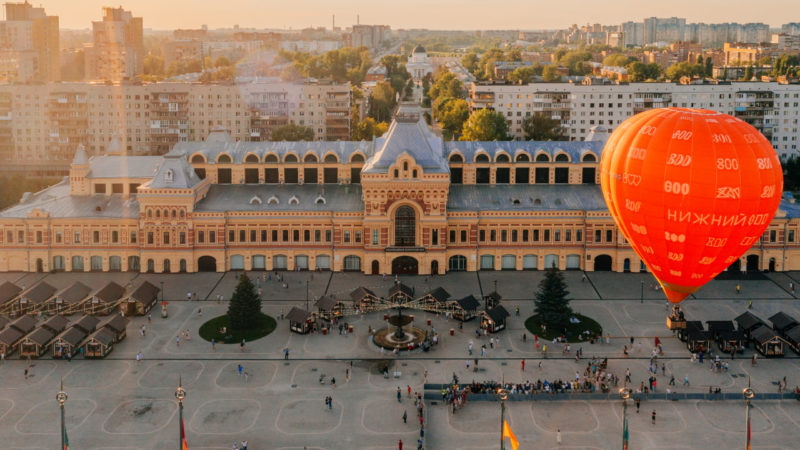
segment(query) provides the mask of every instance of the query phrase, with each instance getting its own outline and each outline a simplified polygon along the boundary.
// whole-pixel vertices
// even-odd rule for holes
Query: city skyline
[[[343,0],[335,5],[323,0],[303,0],[294,3],[294,8],[283,10],[274,6],[276,2],[265,0],[232,0],[229,7],[221,10],[215,2],[204,1],[172,0],[166,3],[149,0],[117,4],[106,0],[87,0],[77,4],[63,0],[52,0],[33,3],[42,6],[51,14],[59,16],[61,29],[88,29],[93,21],[100,20],[101,8],[105,6],[120,6],[133,11],[136,16],[144,18],[145,29],[198,28],[204,24],[211,28],[228,28],[238,25],[242,28],[301,29],[308,27],[330,27],[332,18],[335,13],[337,26],[348,27],[359,21],[363,24],[386,24],[394,28],[421,28],[451,30],[492,29],[559,29],[575,24],[597,23],[612,25],[628,21],[640,21],[647,17],[685,17],[688,22],[720,23],[725,22],[764,22],[775,28],[784,23],[798,20],[785,14],[795,3],[790,0],[777,0],[770,3],[770,7],[754,10],[743,0],[693,2],[689,0],[676,0],[668,5],[645,3],[630,5],[620,0],[613,0],[604,8],[592,7],[588,1],[578,1],[575,8],[564,9],[558,3],[541,5],[519,0],[512,0],[505,9],[487,10],[484,4],[473,0],[459,2],[441,1],[434,4],[418,0],[406,1],[405,8],[389,13],[381,4],[359,0]],[[453,20],[444,23],[439,19],[451,13]],[[505,14],[512,6],[517,11],[514,15]],[[575,11],[588,11],[583,16],[577,17]],[[720,18],[720,8],[724,8],[724,18]]]

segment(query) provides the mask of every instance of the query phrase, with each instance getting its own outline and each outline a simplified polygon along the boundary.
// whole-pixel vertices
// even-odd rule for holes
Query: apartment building
[[[350,135],[350,84],[312,83],[278,83],[241,84],[158,83],[146,84],[56,83],[41,85],[0,85],[0,135],[10,139],[0,139],[0,154],[16,168],[53,173],[65,173],[78,145],[82,144],[90,155],[104,152],[112,141],[121,154],[157,155],[167,153],[176,143],[201,140],[214,130],[227,130],[236,141],[259,141],[269,139],[271,130],[278,126],[292,123],[312,127],[316,140],[347,140]]]
[[[133,17],[132,13],[121,8],[104,7],[102,21],[92,21],[92,29],[93,43],[85,45],[86,80],[107,80],[116,81],[132,78],[139,74],[143,73],[144,54],[143,39],[143,19],[139,17]]]
[[[23,3],[5,3],[5,20],[0,21],[0,81],[9,82],[44,82],[60,80],[60,49],[59,16],[47,16],[43,7],[34,7],[27,1]]]
[[[800,85],[782,84],[775,82],[721,82],[714,84],[637,83],[606,85],[578,85],[567,83],[537,83],[524,85],[472,83],[469,93],[470,110],[488,108],[503,113],[509,122],[512,135],[517,139],[524,139],[522,121],[533,113],[545,113],[561,121],[566,135],[570,140],[583,140],[593,127],[600,126],[610,131],[626,119],[639,112],[654,108],[674,106],[711,109],[739,117],[751,124],[769,139],[782,159],[798,153],[798,130],[800,118]]]

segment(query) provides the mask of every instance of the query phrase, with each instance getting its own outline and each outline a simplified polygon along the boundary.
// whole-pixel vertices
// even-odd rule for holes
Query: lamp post
[[[65,424],[65,404],[68,398],[67,394],[63,389],[63,379],[61,382],[60,389],[56,396],[56,400],[57,400],[60,406],[61,437],[61,447],[62,449],[66,448],[67,442],[67,438]]]
[[[644,285],[644,281],[641,281],[640,297],[640,303],[643,303],[643,299]]]
[[[309,280],[306,280],[306,311],[309,311]]]
[[[161,297],[162,297],[161,301],[164,302],[164,282],[162,281],[160,282],[161,290]]]
[[[754,392],[750,385],[750,381],[748,378],[748,387],[743,390],[743,398],[745,399],[746,405],[746,449],[750,449],[750,443],[751,437],[749,412],[750,408],[750,401],[754,396]]]
[[[500,446],[500,450],[505,450],[504,443],[504,410],[505,408],[504,403],[506,399],[507,401],[508,395],[508,391],[502,387],[497,390],[498,399],[499,397],[501,405],[500,435],[501,439]]]
[[[184,434],[183,431],[183,421],[182,417],[183,407],[182,402],[186,396],[186,391],[182,387],[182,383],[179,377],[179,385],[174,394],[179,403],[179,450],[183,449]]]
[[[631,396],[632,390],[626,386],[619,390],[619,395],[622,401],[623,409],[623,437],[622,450],[628,450],[628,440],[627,419],[627,401]]]

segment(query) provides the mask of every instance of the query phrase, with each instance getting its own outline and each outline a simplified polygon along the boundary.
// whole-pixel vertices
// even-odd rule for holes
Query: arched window
[[[499,163],[506,163],[510,162],[510,159],[508,155],[504,154],[500,154],[496,157],[495,161]]]
[[[110,256],[109,259],[109,271],[121,271],[121,258],[118,256]]]
[[[460,255],[456,255],[449,258],[448,271],[466,271],[467,263],[467,257]]]
[[[232,162],[231,158],[228,154],[222,153],[217,159],[217,163],[220,164],[228,164]]]
[[[481,153],[482,154],[478,154],[475,158],[475,162],[481,162],[479,163],[489,162],[489,158],[487,154]]]
[[[200,164],[205,163],[205,159],[203,155],[197,154],[193,156],[191,160],[191,163],[196,164]]]
[[[135,272],[141,271],[140,270],[140,260],[138,256],[129,256],[128,259],[128,271]]]
[[[560,153],[556,156],[555,161],[558,162],[568,162],[569,160],[569,158],[567,154],[563,153]]]
[[[403,164],[403,168],[404,172],[406,170],[408,170],[408,162],[404,162]]]
[[[71,271],[76,272],[80,272],[84,271],[84,261],[82,256],[73,256],[71,259]]]
[[[416,226],[415,219],[415,212],[413,208],[409,206],[400,206],[395,213],[395,246],[406,247],[414,246],[416,244],[415,237],[415,230]]]
[[[57,271],[63,271],[65,270],[64,257],[62,256],[54,256],[53,259],[53,263],[52,270]]]
[[[285,156],[284,161],[286,163],[297,163],[298,161],[298,159],[296,155],[294,154],[289,154]]]
[[[161,216],[161,210],[157,209],[156,210],[156,218],[160,218]]]
[[[538,162],[549,162],[550,160],[550,158],[548,154],[542,152],[542,153],[537,154],[535,159],[537,163]]]
[[[354,153],[350,159],[350,163],[364,162],[364,157],[362,154],[358,153],[355,154]]]
[[[151,209],[147,209],[147,214],[146,212],[147,218],[152,218],[152,211]]]
[[[278,157],[274,154],[267,154],[264,159],[264,162],[267,163],[277,163],[279,162]]]
[[[582,159],[583,162],[596,162],[596,158],[595,155],[588,153],[584,155]]]
[[[180,218],[184,218],[185,216],[185,212],[182,208],[179,212],[179,216]]]
[[[305,155],[303,162],[305,163],[314,163],[318,162],[318,159],[316,155],[311,153]]]
[[[164,176],[166,184],[167,183],[172,183],[174,179],[174,175],[172,170],[170,169],[169,169],[165,171],[165,176]]]
[[[176,218],[177,216],[177,212],[174,208],[171,212],[171,216],[172,218]]]
[[[245,162],[250,163],[258,163],[259,161],[259,159],[257,155],[253,154],[248,154],[245,159]]]
[[[339,162],[338,157],[334,154],[333,154],[330,153],[325,156],[324,161],[326,163],[337,163]]]
[[[530,157],[525,153],[521,153],[516,156],[516,162],[530,162]]]
[[[463,163],[464,161],[461,155],[457,154],[452,154],[449,158],[449,162],[452,163]]]
[[[171,271],[171,263],[169,259],[164,259],[163,262],[163,268],[162,272],[165,273],[170,273]]]

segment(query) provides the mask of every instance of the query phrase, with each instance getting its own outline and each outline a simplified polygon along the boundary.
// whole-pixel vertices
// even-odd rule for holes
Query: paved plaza
[[[55,396],[61,379],[68,394],[66,419],[71,449],[161,449],[178,447],[178,411],[174,393],[180,376],[187,392],[184,415],[190,449],[231,449],[234,441],[249,440],[249,449],[393,449],[402,438],[405,449],[415,449],[419,431],[414,405],[405,395],[406,386],[422,393],[425,370],[431,383],[448,382],[454,372],[464,382],[489,380],[515,382],[571,378],[586,365],[556,351],[538,367],[540,355],[530,338],[522,342],[523,322],[533,311],[532,295],[543,272],[465,272],[427,278],[423,276],[400,277],[419,294],[441,285],[455,298],[498,290],[512,317],[476,373],[465,369],[469,339],[479,347],[489,339],[474,339],[475,322],[467,322],[459,332],[456,322],[424,312],[415,312],[420,327],[429,318],[442,340],[432,351],[385,356],[368,342],[368,328],[385,326],[379,313],[346,319],[354,328],[354,335],[299,335],[288,332],[288,322],[279,320],[275,333],[247,345],[243,353],[237,345],[217,345],[215,351],[196,334],[203,321],[225,312],[228,304],[216,302],[218,293],[228,299],[237,281],[234,272],[173,275],[114,273],[0,274],[0,280],[30,286],[42,279],[59,289],[78,279],[93,288],[112,280],[124,285],[147,280],[164,288],[170,316],[163,320],[154,308],[151,324],[146,317],[132,317],[127,337],[105,360],[33,360],[28,379],[23,378],[27,363],[14,356],[0,364],[0,443],[1,448],[52,449],[59,444],[59,412]],[[749,378],[756,393],[777,392],[776,381],[786,376],[789,388],[800,385],[800,358],[790,351],[785,358],[750,362],[751,349],[731,362],[728,373],[712,373],[705,364],[692,363],[686,347],[665,328],[666,305],[661,293],[652,290],[653,278],[647,274],[589,273],[565,271],[575,311],[596,319],[611,336],[611,344],[572,344],[583,349],[584,358],[609,357],[609,370],[624,379],[625,368],[631,368],[634,386],[645,380],[654,336],[662,338],[666,370],[679,380],[674,392],[705,392],[714,385],[726,392],[741,392]],[[740,448],[744,447],[744,401],[643,401],[639,415],[629,406],[631,448]],[[507,402],[506,415],[523,449],[543,448],[596,449],[618,448],[621,441],[622,406],[620,401],[540,400]],[[752,312],[764,319],[781,310],[800,319],[800,306],[789,289],[789,282],[800,283],[800,272],[767,274],[761,279],[714,280],[683,304],[688,320],[732,319],[746,310],[748,300],[753,300]],[[499,449],[499,402],[472,402],[452,415],[442,404],[427,403],[425,443],[428,449]],[[263,311],[275,317],[295,306],[305,307],[307,289],[312,300],[325,293],[345,296],[358,286],[365,286],[384,296],[393,279],[349,273],[305,273],[285,273],[288,289],[272,280],[259,281],[264,299]],[[753,449],[796,449],[800,440],[800,402],[793,400],[757,400],[752,411]],[[388,359],[401,377],[385,379],[376,369],[381,359]],[[629,359],[623,359],[622,348],[632,335],[637,341]],[[177,346],[174,339],[180,330],[189,330],[191,338]],[[319,384],[320,374],[336,378],[336,386]],[[197,292],[200,302],[186,302],[186,292]],[[653,408],[659,413],[656,425],[649,423]],[[331,395],[334,407],[326,409],[323,398]],[[344,374],[351,360],[354,367],[349,381]],[[396,401],[397,386],[403,388],[403,402]],[[685,375],[691,379],[691,387],[680,386]],[[659,376],[661,392],[670,377]],[[562,445],[556,444],[557,429],[561,429]],[[134,359],[140,350],[145,358],[139,364]],[[741,283],[743,293],[736,295],[735,284]],[[147,331],[143,338],[138,331],[143,324]],[[284,360],[284,348],[290,351],[289,361]],[[240,363],[246,376],[237,374]],[[521,315],[512,316],[519,304]],[[401,419],[407,410],[408,425]]]

